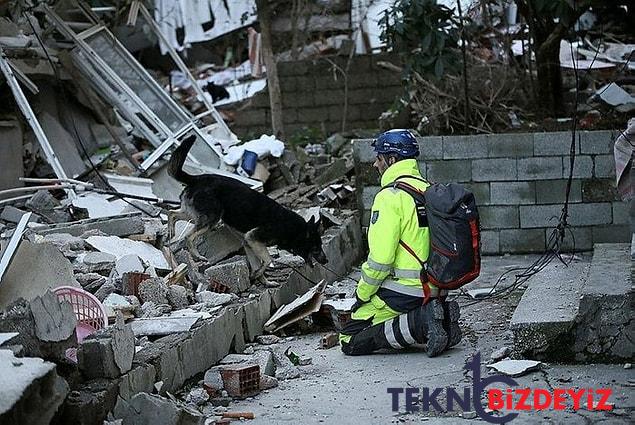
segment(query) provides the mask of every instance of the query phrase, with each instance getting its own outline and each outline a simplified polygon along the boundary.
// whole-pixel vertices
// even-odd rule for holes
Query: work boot
[[[442,353],[448,347],[448,335],[443,325],[444,317],[445,316],[444,312],[443,303],[438,298],[434,298],[424,306],[420,307],[422,311],[422,325],[427,342],[426,343],[426,352],[429,357],[434,357]]]
[[[462,333],[458,321],[460,317],[460,309],[458,303],[455,301],[450,301],[448,302],[443,302],[444,317],[443,326],[448,336],[448,339],[446,349],[447,349],[456,345],[462,340]]]

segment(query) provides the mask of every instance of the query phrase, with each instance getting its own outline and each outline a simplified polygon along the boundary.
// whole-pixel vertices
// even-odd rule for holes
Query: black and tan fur
[[[186,186],[181,195],[181,208],[170,213],[168,223],[169,233],[173,235],[175,221],[179,219],[192,220],[196,225],[196,231],[187,237],[187,243],[192,252],[199,257],[194,244],[195,238],[210,228],[222,223],[243,234],[247,245],[262,261],[262,266],[254,272],[254,276],[260,276],[271,261],[266,247],[275,245],[303,258],[311,266],[314,260],[324,264],[327,259],[323,251],[317,224],[312,218],[308,223],[298,214],[284,207],[265,195],[250,188],[245,184],[233,178],[213,174],[191,175],[182,170],[188,152],[196,139],[192,135],[177,148],[170,159],[168,171],[171,176]]]

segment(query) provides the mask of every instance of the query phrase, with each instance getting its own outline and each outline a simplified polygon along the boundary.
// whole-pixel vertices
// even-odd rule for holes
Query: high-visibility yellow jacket
[[[428,259],[430,242],[428,227],[419,227],[414,198],[404,191],[392,188],[385,188],[376,195],[373,203],[368,234],[369,255],[361,270],[361,278],[357,286],[356,293],[359,299],[367,303],[375,293],[397,310],[407,310],[389,302],[388,297],[393,299],[403,296],[411,300],[415,297],[423,298],[423,290],[420,278],[421,266],[417,259],[399,244],[400,239],[413,249],[422,262]],[[407,176],[422,178],[415,159],[400,160],[389,167],[380,178],[382,187],[389,185],[398,179],[424,191],[428,187],[428,183]]]

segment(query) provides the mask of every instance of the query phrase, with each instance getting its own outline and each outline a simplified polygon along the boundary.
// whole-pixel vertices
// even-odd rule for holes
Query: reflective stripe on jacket
[[[371,211],[371,218],[368,231],[369,256],[362,266],[361,275],[356,292],[361,301],[368,301],[381,287],[405,295],[423,298],[423,291],[419,277],[421,267],[418,261],[399,244],[400,239],[412,248],[422,261],[426,261],[429,254],[429,235],[427,227],[419,227],[414,200],[410,195],[401,190],[387,188],[380,191],[375,197]],[[382,188],[398,179],[424,191],[429,185],[419,180],[401,176],[410,176],[421,178],[416,159],[400,160],[389,167],[382,176],[381,181]]]

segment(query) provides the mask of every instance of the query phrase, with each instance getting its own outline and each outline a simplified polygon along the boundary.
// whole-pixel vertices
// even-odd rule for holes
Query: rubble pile
[[[154,78],[87,9],[41,4],[35,10],[0,19],[0,66],[8,87],[2,113],[8,119],[0,127],[13,156],[3,163],[10,171],[0,179],[0,345],[18,358],[47,360],[41,368],[51,388],[48,412],[42,414],[44,423],[56,414],[70,423],[97,423],[108,417],[130,423],[153,423],[156,418],[174,417],[174,423],[203,423],[205,417],[216,417],[219,424],[229,419],[250,418],[249,412],[227,412],[228,401],[277,387],[278,381],[300,377],[300,366],[310,364],[310,358],[284,353],[283,341],[272,335],[260,335],[274,307],[306,290],[305,280],[322,279],[330,271],[314,269],[309,277],[297,273],[308,268],[303,259],[272,247],[268,250],[273,262],[264,273],[266,287],[253,278],[259,262],[245,246],[242,236],[222,225],[200,234],[194,242],[200,256],[191,251],[186,238],[197,227],[191,222],[177,221],[174,234],[168,234],[168,217],[178,205],[182,186],[167,175],[166,166],[171,150],[184,138],[192,134],[198,138],[184,167],[190,172],[221,174],[241,181],[303,215],[319,219],[325,235],[322,243],[339,247],[357,241],[358,223],[352,211],[354,185],[351,140],[340,135],[302,147],[292,147],[268,134],[241,144],[212,104],[224,96],[222,84],[250,78],[249,62],[236,69],[198,68],[193,75],[179,60],[169,80]],[[171,339],[198,338],[199,369],[190,369],[170,382],[153,378],[169,374],[156,363]],[[357,257],[358,245],[339,256],[331,267],[342,274]],[[173,396],[186,380],[220,359],[220,364],[208,370],[197,385]],[[24,415],[17,402],[1,406],[0,418]],[[27,379],[29,371],[13,361],[10,372]],[[152,19],[141,4],[133,5],[154,29]],[[80,37],[78,29],[94,31],[92,36]],[[338,241],[338,228],[344,230],[345,242]],[[221,327],[227,343],[214,332]],[[212,343],[213,355],[201,347]],[[257,337],[259,342],[241,346]]]

